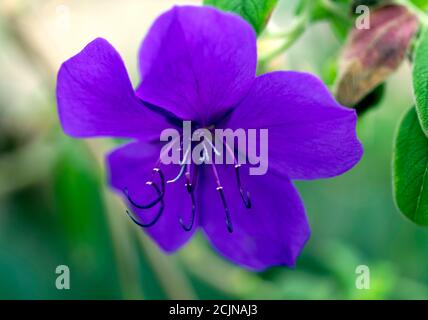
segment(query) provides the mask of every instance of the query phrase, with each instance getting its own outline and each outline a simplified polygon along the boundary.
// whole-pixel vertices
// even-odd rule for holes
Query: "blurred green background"
[[[215,253],[199,233],[182,251],[167,257],[126,217],[124,204],[106,187],[103,154],[115,145],[109,140],[73,140],[62,133],[57,119],[55,99],[56,72],[62,62],[82,49],[89,41],[99,36],[106,38],[114,45],[124,58],[134,84],[138,83],[136,53],[141,40],[155,17],[174,4],[199,3],[199,1],[139,0],[47,1],[0,1],[0,299],[7,299],[199,299],[428,299],[428,231],[409,222],[395,209],[391,188],[391,164],[392,142],[396,126],[404,111],[412,105],[410,66],[406,63],[387,81],[385,97],[380,105],[364,114],[359,120],[358,134],[365,148],[364,158],[352,171],[338,178],[297,183],[305,203],[312,229],[312,237],[303,252],[295,269],[274,268],[262,273],[252,273],[234,266]],[[327,23],[320,22],[310,26],[294,46],[270,63],[269,69],[291,69],[314,72],[331,85],[336,61],[340,51],[340,41]],[[269,26],[269,30],[279,30],[290,23],[294,1],[279,2]],[[57,290],[55,286],[57,265],[67,265],[70,269],[71,290]],[[370,268],[371,290],[356,289],[356,267],[365,264]],[[269,51],[275,44],[260,38],[259,52]]]

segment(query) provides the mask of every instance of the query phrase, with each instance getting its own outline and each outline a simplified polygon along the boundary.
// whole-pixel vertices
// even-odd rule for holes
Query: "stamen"
[[[216,189],[219,193],[221,198],[225,213],[226,217],[226,225],[229,232],[232,233],[233,231],[233,226],[231,222],[231,219],[229,209],[225,198],[224,191],[222,186],[218,186]]]
[[[198,167],[194,165],[193,175],[191,178],[191,172],[192,164],[188,163],[187,159],[191,153],[191,147],[189,147],[184,154],[181,163],[181,167],[178,175],[174,178],[165,182],[165,178],[163,172],[159,169],[160,159],[153,170],[150,180],[146,182],[146,185],[153,187],[158,197],[147,204],[140,204],[133,200],[129,193],[128,189],[124,188],[124,193],[133,207],[140,209],[149,209],[160,203],[159,210],[150,222],[146,223],[141,222],[131,210],[126,210],[127,214],[132,221],[141,227],[146,228],[150,227],[157,223],[164,210],[164,199],[166,184],[175,183],[184,175],[186,180],[185,185],[187,191],[191,198],[192,206],[190,219],[187,224],[180,217],[179,222],[183,229],[188,232],[192,230],[194,225],[196,213],[196,207],[195,192],[197,179]],[[212,168],[216,183],[216,189],[221,199],[225,214],[225,219],[227,230],[232,234],[233,228],[231,217],[224,190],[221,184],[217,170],[214,163],[212,163]],[[232,157],[235,165],[235,171],[237,184],[243,202],[246,208],[250,209],[252,205],[249,192],[244,191],[241,183],[240,170],[241,165],[237,162],[234,151],[224,142],[227,150]],[[204,146],[204,152],[201,159],[209,161],[209,155],[206,146]],[[153,180],[155,173],[159,175],[161,188]],[[211,141],[208,141],[216,154],[220,154],[214,146]]]
[[[146,223],[140,222],[139,219],[134,216],[134,214],[131,214],[129,210],[126,210],[128,217],[135,223],[141,227],[146,228],[150,227],[157,223],[163,212],[164,208],[165,182],[165,178],[163,173],[160,169],[159,166],[161,162],[162,154],[161,155],[157,162],[156,166],[153,170],[150,180],[146,182],[146,185],[152,186],[155,190],[157,194],[157,198],[152,201],[148,204],[139,204],[132,199],[127,188],[123,190],[129,202],[135,207],[139,209],[149,209],[153,207],[160,202],[160,206],[158,211],[154,217],[150,222]],[[161,188],[159,188],[157,184],[153,182],[153,177],[156,172],[159,176],[161,184]],[[176,181],[181,177],[183,172],[180,172],[178,176],[174,179],[172,181],[168,181],[167,183]],[[184,165],[183,167],[181,171],[184,171]],[[166,150],[163,152],[167,152],[170,150]]]
[[[243,188],[241,183],[240,174],[239,170],[241,166],[242,165],[237,162],[235,155],[233,151],[228,144],[223,142],[223,144],[226,148],[226,149],[232,157],[235,165],[235,171],[236,179],[239,191],[242,199],[246,208],[250,209],[252,206],[250,195],[251,194],[247,191],[245,192]]]
[[[185,170],[187,159],[189,155],[190,151],[191,148],[189,146],[183,156],[183,157],[182,161],[180,163],[181,167],[179,172],[178,175],[174,178],[168,181],[167,180],[167,184],[173,183],[177,181],[182,177]]]
[[[217,170],[214,164],[212,164],[212,167],[216,182],[217,186],[216,190],[218,191],[224,208],[226,219],[226,225],[229,232],[232,233],[233,231],[233,227],[229,210],[226,200],[223,188],[220,182]]]
[[[235,166],[235,170],[237,182],[240,194],[246,208],[249,209],[250,209],[252,205],[250,195],[251,194],[247,191],[245,192],[242,187],[241,184],[240,174],[239,170],[241,166],[240,164],[236,164]]]
[[[146,228],[153,226],[158,221],[162,214],[164,209],[164,200],[162,196],[161,198],[161,191],[158,186],[154,183],[151,185],[153,185],[159,196],[161,200],[160,201],[160,207],[153,220],[147,223],[142,223],[127,210],[126,211],[127,214],[132,221],[141,227]]]
[[[195,167],[194,172],[194,174],[191,183],[190,176],[190,165],[187,165],[187,168],[185,176],[186,178],[186,182],[185,186],[187,190],[190,195],[192,203],[192,207],[191,218],[189,223],[190,224],[186,226],[182,218],[179,219],[179,222],[185,231],[189,231],[192,230],[194,224],[196,207],[196,203],[194,193],[196,186],[197,167]]]
[[[208,142],[212,148],[214,152],[217,156],[220,156],[221,154],[214,145],[211,141],[210,139],[207,139],[203,141],[206,142],[204,141]],[[205,150],[207,151],[207,149],[205,146]]]
[[[158,195],[159,196],[148,204],[139,204],[132,199],[127,188],[124,189],[124,193],[130,203],[137,208],[142,209],[149,209],[156,205],[158,203],[163,199],[165,192],[165,179],[162,171],[158,168],[153,168],[152,178],[155,172],[159,175],[161,182],[161,190],[158,189],[160,188],[156,185],[158,184],[153,183],[152,179],[146,182],[146,185],[153,186],[153,187],[156,191]]]
[[[178,174],[175,178],[172,179],[167,181],[167,184],[173,183],[177,181],[182,177],[185,170],[186,165],[182,164],[180,170]]]

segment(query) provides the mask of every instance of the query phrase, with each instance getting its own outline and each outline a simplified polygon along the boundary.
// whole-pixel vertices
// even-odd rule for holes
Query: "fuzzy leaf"
[[[422,128],[426,135],[428,135],[428,58],[428,27],[424,27],[418,40],[416,44],[414,59],[413,72],[413,87],[416,103],[416,109],[420,120]]]
[[[258,35],[263,31],[278,0],[203,0],[204,5],[210,5],[225,11],[233,12],[239,15],[249,22],[253,27]]]
[[[397,206],[405,216],[417,224],[422,225],[428,225],[428,140],[421,129],[415,108],[411,108],[406,114],[399,127],[395,143],[393,163],[394,194]]]

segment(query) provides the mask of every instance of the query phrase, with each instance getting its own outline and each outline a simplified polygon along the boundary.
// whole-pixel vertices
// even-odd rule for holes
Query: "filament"
[[[239,170],[241,166],[240,164],[235,164],[235,172],[237,183],[241,197],[243,201],[246,208],[249,209],[252,207],[251,199],[250,197],[250,193],[247,191],[245,192],[242,187],[241,185],[240,172]]]
[[[242,186],[240,176],[240,172],[239,170],[241,166],[242,165],[237,162],[235,155],[233,151],[228,144],[223,142],[224,145],[229,154],[232,156],[234,162],[236,179],[239,191],[242,199],[246,208],[249,209],[252,207],[251,198],[250,199],[250,194],[248,191],[244,191],[243,187]]]
[[[185,176],[186,180],[185,187],[191,198],[192,205],[190,221],[188,225],[185,224],[182,218],[179,219],[179,222],[185,231],[189,231],[192,230],[194,224],[196,208],[196,204],[194,192],[196,187],[196,185],[197,167],[194,167],[194,174],[192,179],[191,181],[190,174],[190,169],[191,165],[187,165],[187,168]]]
[[[225,196],[223,187],[221,184],[217,170],[215,166],[215,164],[212,164],[213,173],[215,178],[217,187],[216,188],[220,196],[223,206],[225,214],[226,221],[226,225],[229,232],[232,233],[233,231],[233,227],[229,210]]]

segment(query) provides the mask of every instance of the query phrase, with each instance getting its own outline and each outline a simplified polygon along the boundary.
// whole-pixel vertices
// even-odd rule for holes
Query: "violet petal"
[[[233,128],[267,128],[269,132],[269,168],[292,179],[312,179],[332,177],[341,174],[350,169],[359,161],[363,153],[362,148],[356,134],[356,125],[357,117],[355,111],[341,106],[336,102],[324,84],[318,79],[310,74],[295,72],[280,72],[266,74],[258,77],[246,98],[236,107],[227,123],[222,126]]]
[[[81,52],[63,63],[58,73],[57,86],[57,93],[58,111],[63,129],[66,133],[74,137],[110,136],[127,138],[158,139],[161,128],[168,127],[168,124],[163,116],[156,113],[148,108],[136,97],[123,62],[116,50],[105,40],[101,38],[97,38],[86,46]]]
[[[205,183],[200,205],[203,209],[200,219],[200,223],[210,241],[217,250],[227,258],[240,265],[253,270],[262,270],[268,267],[279,265],[294,266],[297,258],[310,235],[310,231],[304,208],[299,196],[290,180],[270,173],[260,176],[249,176],[247,167],[241,167],[241,178],[243,187],[250,193],[252,206],[248,210],[242,201],[235,179],[234,168],[230,166],[217,166],[218,172],[225,195],[234,231],[230,234],[226,227],[224,210],[213,179],[207,176],[213,174],[208,166],[204,168]]]
[[[237,15],[221,12],[215,8],[187,6],[180,6],[169,10],[158,18],[149,31],[141,47],[139,57],[142,82],[136,93],[143,100],[166,109],[180,118],[187,120],[193,120],[205,124],[232,108],[247,92],[255,77],[256,65],[256,36],[251,26]]]

